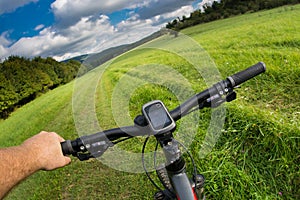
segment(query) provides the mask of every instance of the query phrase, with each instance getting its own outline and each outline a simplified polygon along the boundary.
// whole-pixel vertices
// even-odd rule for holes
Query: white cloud
[[[193,10],[194,10],[192,6],[184,6],[179,9],[172,12],[166,13],[161,16],[165,19],[173,19],[177,17],[182,17],[184,15],[188,17]]]
[[[0,55],[6,55],[8,53],[6,48],[0,44]],[[0,57],[0,63],[2,60],[3,59],[6,57],[1,58],[3,57]]]
[[[111,47],[132,43],[152,33],[157,30],[157,27],[152,27],[152,20],[128,20],[120,22],[116,27],[113,26],[103,19],[103,15],[102,18],[93,23],[86,21],[86,23],[77,24],[73,26],[72,31],[80,33],[80,36],[73,35],[72,38],[80,37],[84,40],[76,42],[79,42],[68,47],[69,50],[68,53],[63,53],[54,57],[58,60],[63,60],[71,57],[88,53],[92,53],[99,52]],[[82,30],[83,27],[86,33],[81,32],[76,30]],[[97,24],[102,26],[94,26]],[[106,16],[104,18],[108,20]]]
[[[184,6],[190,5],[195,0],[162,0],[153,0],[146,6],[145,6],[138,10],[138,13],[141,19],[147,19],[151,18],[155,16],[173,12]]]
[[[141,4],[139,0],[130,0],[132,1],[124,0],[105,0],[107,1],[99,0],[83,0],[85,1],[79,0],[57,0],[50,5],[59,23],[59,25],[64,27],[72,25],[79,21],[82,17],[86,17],[91,16],[97,14],[108,14],[115,11],[121,10],[127,8],[134,8]]]
[[[5,32],[0,35],[0,61],[6,57],[8,56],[4,56],[9,54],[7,53],[9,53],[7,48],[11,43],[12,42],[7,39],[8,37],[8,33],[9,35],[8,31]]]
[[[0,14],[1,14],[14,11],[16,9],[32,2],[37,2],[40,0],[1,0],[0,3]]]
[[[141,19],[149,19],[155,16],[160,15],[167,13],[173,12],[187,5],[191,5],[194,0],[157,0],[144,0],[146,1],[134,0],[129,1],[127,0],[110,0],[105,1],[101,0],[84,0],[86,1],[78,0],[56,0],[51,6],[53,12],[58,22],[58,27],[62,28],[67,27],[76,23],[83,17],[96,16],[94,15],[104,14],[106,15],[116,11],[119,11],[123,9],[131,9],[138,8],[136,11],[138,15]]]
[[[208,6],[212,6],[215,1],[217,1],[219,3],[222,1],[220,0],[203,0],[203,1],[198,4],[198,5],[202,12],[203,12],[205,7]]]
[[[0,36],[0,45],[5,46],[7,46],[11,44],[11,40],[10,42],[7,38],[9,38],[9,31],[7,31],[3,32]]]
[[[33,29],[36,31],[43,29],[45,26],[42,24],[38,25]]]
[[[93,21],[88,18],[82,18],[79,22],[72,26],[59,32],[55,31],[52,27],[44,28],[38,36],[32,37],[22,38],[10,47],[5,49],[7,50],[0,56],[6,57],[10,55],[5,54],[5,52],[9,52],[12,55],[19,55],[28,57],[41,56],[45,57],[48,56],[53,56],[59,59],[63,59],[67,56],[78,55],[85,53],[90,53],[96,50],[100,45],[105,43],[105,41],[109,41],[114,32],[114,27],[110,25],[107,16],[101,15],[97,20]]]
[[[3,33],[0,37],[0,59],[12,55],[19,55],[29,57],[41,56],[46,57],[51,56],[58,60],[62,60],[83,54],[99,52],[111,47],[132,43],[147,36],[163,27],[168,20],[187,15],[194,10],[191,5],[183,5],[182,1],[173,0],[172,9],[161,8],[162,4],[155,0],[151,0],[145,1],[141,4],[139,0],[128,1],[122,0],[106,1],[102,2],[95,0],[56,0],[51,6],[56,17],[59,21],[60,25],[54,25],[50,27],[45,27],[42,24],[35,27],[35,30],[41,30],[38,36],[27,38],[22,38],[12,45],[8,38],[8,33]],[[103,13],[108,13],[125,8],[135,8],[140,5],[141,8],[131,11],[129,18],[116,25],[112,25],[108,16]],[[145,18],[146,15],[140,16],[143,9],[148,12],[148,17]],[[155,10],[155,1],[157,11],[150,15],[151,11]],[[171,0],[165,0],[165,3],[171,3]]]

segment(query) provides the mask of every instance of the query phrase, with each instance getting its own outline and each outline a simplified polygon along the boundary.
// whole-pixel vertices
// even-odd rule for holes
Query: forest
[[[17,108],[33,100],[41,94],[44,93],[61,85],[69,82],[75,78],[81,65],[79,62],[72,60],[66,63],[58,62],[50,57],[46,58],[37,57],[32,59],[16,56],[11,56],[0,64],[0,118],[4,119],[8,117],[10,113],[14,111]]]
[[[172,29],[178,31],[185,28],[190,27],[195,25],[212,21],[220,19],[224,19],[229,17],[238,15],[251,12],[255,12],[261,10],[271,9],[277,7],[285,5],[294,4],[300,3],[300,0],[222,0],[219,2],[215,1],[212,5],[204,5],[203,10],[199,9],[191,13],[189,17],[183,16],[181,18],[179,17],[168,23],[166,26],[167,29]]]

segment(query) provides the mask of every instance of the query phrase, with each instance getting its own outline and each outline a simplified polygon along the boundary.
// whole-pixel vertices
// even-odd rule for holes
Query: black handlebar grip
[[[232,86],[233,87],[234,87],[241,84],[242,83],[262,73],[266,71],[266,67],[264,63],[262,62],[260,62],[246,69],[231,76],[227,78],[230,82]]]
[[[61,142],[61,146],[63,154],[66,155],[70,155],[74,153],[75,153],[74,148],[73,150],[72,144],[70,140],[65,140],[67,141]]]

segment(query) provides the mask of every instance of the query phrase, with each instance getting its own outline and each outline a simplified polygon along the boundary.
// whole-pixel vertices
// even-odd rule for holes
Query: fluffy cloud
[[[61,28],[63,27],[67,27],[76,23],[83,17],[93,16],[101,14],[107,15],[107,14],[124,9],[136,9],[135,11],[141,20],[149,19],[155,16],[176,11],[184,6],[190,5],[195,0],[184,0],[186,1],[178,0],[163,0],[165,1],[157,0],[145,0],[147,1],[133,0],[130,1],[126,0],[115,0],[111,1],[93,0],[84,0],[86,1],[78,0],[56,0],[51,6],[52,10],[54,13],[58,22],[58,26]]]
[[[208,6],[212,6],[215,1],[217,1],[219,3],[222,1],[220,0],[204,0],[198,4],[199,8],[203,11],[204,11],[204,7]]]
[[[114,26],[109,23],[109,18],[106,16],[100,16],[102,17],[95,21],[86,20],[84,23],[79,23],[75,25],[70,29],[65,32],[73,32],[72,36],[70,35],[66,36],[69,38],[74,38],[73,43],[68,44],[64,46],[64,51],[54,57],[55,59],[59,60],[63,60],[70,57],[70,55],[75,56],[82,55],[82,54],[99,52],[111,47],[118,46],[124,44],[128,44],[136,41],[156,31],[157,31],[157,27],[152,27],[152,20],[128,20],[120,22],[117,26]],[[75,39],[82,38],[78,40]],[[67,53],[65,53],[67,48]]]
[[[184,6],[172,12],[166,13],[165,13],[161,15],[156,16],[155,18],[158,18],[159,16],[159,21],[162,21],[163,19],[164,23],[166,21],[171,21],[169,20],[174,19],[178,17],[182,17],[183,15],[188,16],[189,16],[192,11],[193,13],[194,8],[191,6]]]
[[[138,10],[138,13],[141,19],[148,19],[158,15],[161,15],[167,13],[173,12],[179,9],[184,6],[186,6],[190,4],[192,4],[193,0],[184,0],[186,1],[180,0],[162,0],[164,1],[158,0],[152,0],[146,6],[140,7],[142,8]]]
[[[11,43],[12,42],[7,39],[8,35],[8,32],[5,32],[1,34],[0,37],[0,55],[4,55],[8,54],[7,45],[8,47]],[[0,56],[0,60],[1,62],[1,58]]]
[[[42,24],[39,25],[34,28],[35,32],[36,31],[43,29],[45,26]]]
[[[9,1],[1,0],[0,3],[0,14],[6,13],[7,12],[11,12],[18,8],[19,7],[21,7],[29,3],[34,2],[38,2],[38,0],[17,0]]]
[[[41,30],[39,34],[34,37],[22,38],[12,45],[11,41],[8,41],[8,33],[0,35],[0,56],[3,58],[12,55],[19,55],[29,57],[41,56],[46,57],[51,56],[58,60],[63,60],[72,57],[88,53],[92,53],[99,52],[111,47],[134,42],[143,38],[158,30],[168,21],[179,16],[186,15],[193,11],[193,7],[188,3],[193,1],[171,0],[162,1],[154,0],[143,1],[142,5],[138,0],[127,1],[123,0],[106,1],[102,2],[95,0],[56,0],[51,6],[54,14],[59,23],[46,28],[41,25],[37,26],[35,30]],[[125,8],[132,10],[127,19],[117,24],[111,24],[108,14]]]
[[[104,42],[106,38],[113,34],[113,27],[109,24],[107,16],[100,16],[96,21],[92,21],[87,18],[82,18],[79,22],[72,26],[60,32],[57,32],[51,27],[46,28],[41,31],[39,35],[34,37],[22,38],[18,41],[8,48],[10,54],[16,55],[20,55],[28,57],[41,56],[55,56],[59,59],[64,59],[66,52],[69,52],[68,55],[79,55],[84,52],[88,53],[92,52],[91,46],[96,46]]]
[[[11,44],[11,40],[10,42],[7,38],[9,37],[9,33],[10,32],[7,31],[3,32],[0,36],[0,45],[5,46],[7,46]]]
[[[108,14],[112,12],[127,8],[135,8],[140,5],[140,0],[130,0],[132,1],[124,0],[116,0],[110,1],[96,0],[84,0],[86,1],[78,0],[57,0],[50,5],[55,15],[57,20],[58,20],[59,26],[66,27],[74,24],[78,22],[82,17],[86,17],[91,16],[97,14]]]

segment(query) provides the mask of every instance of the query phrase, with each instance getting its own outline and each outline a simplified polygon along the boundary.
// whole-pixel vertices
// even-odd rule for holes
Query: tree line
[[[8,117],[11,112],[15,110],[15,108],[19,107],[35,99],[39,94],[44,93],[49,90],[53,89],[61,85],[69,82],[75,78],[81,65],[79,62],[72,60],[66,63],[58,62],[50,57],[46,58],[37,57],[33,59],[29,59],[22,57],[15,56],[11,56],[0,64],[0,118],[4,119]]]
[[[281,6],[291,4],[296,4],[300,3],[300,0],[222,0],[219,2],[215,1],[211,6],[207,5],[203,7],[203,10],[200,9],[195,11],[190,14],[190,17],[182,16],[182,18],[175,19],[167,24],[165,28],[172,29],[178,31],[185,28],[190,27],[195,25],[229,17],[242,14],[249,12],[255,12],[261,10],[270,9]]]

